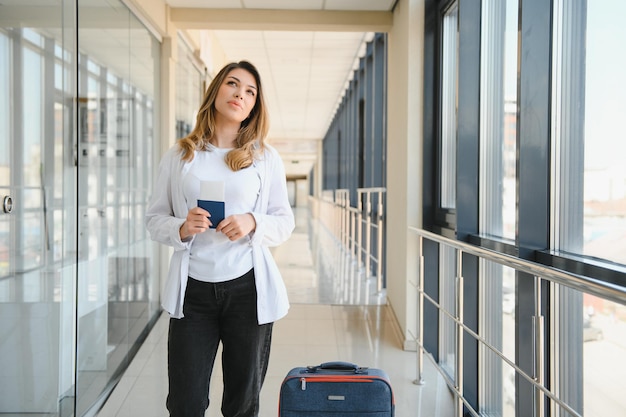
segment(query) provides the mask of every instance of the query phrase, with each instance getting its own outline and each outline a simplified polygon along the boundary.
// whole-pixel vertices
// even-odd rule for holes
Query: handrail
[[[320,217],[321,222],[335,237],[345,250],[363,269],[367,278],[376,278],[377,293],[381,293],[383,289],[384,225],[384,211],[383,196],[386,191],[384,187],[356,188],[358,207],[350,206],[350,190],[346,189],[324,190],[319,198],[313,198],[321,206],[319,211],[330,209]],[[375,269],[371,266],[375,264]]]
[[[483,345],[514,369],[516,373],[533,385],[536,393],[543,394],[535,396],[534,412],[536,417],[542,417],[545,413],[545,398],[549,398],[564,411],[572,416],[581,417],[579,413],[556,395],[545,385],[544,366],[544,317],[538,304],[536,304],[533,318],[534,365],[532,370],[533,374],[529,375],[499,351],[480,335],[476,333],[463,322],[463,301],[464,297],[462,267],[464,253],[532,275],[536,292],[535,299],[539,300],[541,296],[540,280],[545,280],[586,293],[592,294],[605,299],[626,305],[626,288],[590,277],[568,272],[552,267],[446,237],[415,227],[407,228],[419,237],[419,282],[415,284],[418,295],[418,333],[414,336],[417,347],[417,378],[413,383],[422,384],[423,354],[430,355],[423,343],[423,310],[425,302],[430,302],[439,312],[448,316],[456,325],[456,374],[454,378],[448,376],[442,368],[436,366],[454,395],[455,403],[455,417],[462,416],[464,406],[474,415],[479,415],[466,400],[463,391],[463,335],[467,334]],[[423,239],[430,240],[457,250],[456,273],[456,313],[449,312],[424,291],[424,270]]]
[[[590,293],[610,300],[622,304],[626,304],[626,288],[610,283],[602,281],[589,277],[564,271],[548,266],[531,261],[522,259],[506,254],[482,247],[476,246],[465,242],[452,239],[421,229],[409,225],[408,229],[418,235],[428,239],[434,241],[453,247],[462,251],[512,268],[584,292]]]

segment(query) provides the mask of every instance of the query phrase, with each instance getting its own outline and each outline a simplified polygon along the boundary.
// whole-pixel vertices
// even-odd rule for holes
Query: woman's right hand
[[[209,212],[199,207],[190,208],[185,221],[181,226],[179,230],[181,240],[185,241],[195,235],[203,232],[207,230],[211,224],[209,219],[210,215]]]

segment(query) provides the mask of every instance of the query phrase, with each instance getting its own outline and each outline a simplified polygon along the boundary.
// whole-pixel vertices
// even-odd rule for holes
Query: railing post
[[[418,291],[417,298],[417,308],[418,316],[416,322],[418,327],[417,334],[418,339],[416,348],[417,356],[416,364],[417,368],[417,377],[413,384],[420,385],[424,385],[425,382],[423,378],[423,338],[424,334],[423,327],[424,296],[423,292],[424,286],[424,267],[423,244],[423,240],[422,236],[418,236],[418,252],[419,266],[417,290]]]
[[[357,240],[358,244],[357,245],[357,255],[358,265],[361,266],[363,265],[362,255],[363,256],[363,222],[363,191],[359,189],[358,194],[358,200],[357,223]]]
[[[533,322],[535,345],[535,365],[534,376],[535,380],[539,386],[543,386],[544,382],[544,318],[541,309],[541,279],[534,275],[535,307],[534,305],[535,313],[533,318]],[[535,404],[536,408],[535,413],[535,417],[543,417],[545,408],[545,397],[542,391],[538,387],[535,390]]]
[[[365,245],[366,261],[365,263],[366,277],[370,276],[371,272],[370,268],[371,256],[371,192],[367,190],[366,199],[366,232]]]
[[[382,191],[378,191],[378,207],[377,214],[378,212],[377,223],[378,227],[377,228],[377,270],[376,268],[377,273],[378,287],[377,289],[379,293],[382,291],[383,281],[382,271],[383,235],[383,212],[382,195]]]
[[[342,237],[343,247],[349,249],[350,232],[349,229],[350,225],[349,216],[350,214],[348,208],[349,205],[348,190],[344,190],[342,194],[343,195],[342,202],[342,211],[343,233]]]
[[[457,275],[456,288],[457,292],[456,315],[458,321],[456,327],[457,331],[456,362],[456,382],[458,395],[456,399],[456,404],[455,417],[463,417],[463,403],[462,399],[464,395],[463,384],[464,375],[463,370],[463,366],[464,362],[463,353],[464,344],[463,337],[464,336],[463,327],[464,313],[463,315],[464,301],[463,281],[462,270],[462,258],[463,252],[456,248],[457,256]]]
[[[338,230],[337,226],[338,222],[337,211],[337,192],[335,192],[333,197],[331,206],[330,207],[332,216],[331,225],[332,226],[330,229],[335,237],[338,237]]]
[[[343,195],[343,201],[342,208],[343,212],[344,230],[343,240],[344,244],[344,248],[347,248],[349,252],[350,244],[350,221],[349,219],[350,213],[348,209],[349,205],[348,191],[346,190]]]
[[[357,253],[356,232],[357,225],[356,223],[357,219],[357,215],[355,211],[351,209],[350,211],[351,227],[351,251],[352,255],[355,259],[356,260]]]

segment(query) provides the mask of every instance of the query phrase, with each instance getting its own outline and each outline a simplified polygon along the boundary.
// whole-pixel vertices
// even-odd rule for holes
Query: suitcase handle
[[[337,361],[332,362],[326,362],[316,366],[307,366],[307,372],[314,373],[320,370],[330,370],[351,371],[356,374],[363,373],[369,368],[359,366],[355,364],[347,362]]]

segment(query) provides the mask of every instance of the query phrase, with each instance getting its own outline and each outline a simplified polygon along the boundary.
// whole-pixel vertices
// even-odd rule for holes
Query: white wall
[[[422,160],[423,124],[423,44],[424,22],[424,0],[400,0],[395,8],[393,27],[389,34],[388,73],[388,124],[387,135],[388,139],[387,180],[387,229],[386,233],[387,245],[387,264],[386,271],[388,300],[396,316],[403,335],[405,349],[415,349],[413,337],[416,333],[416,290],[414,284],[417,280],[418,266],[417,251],[417,238],[408,230],[408,226],[421,226]]]

